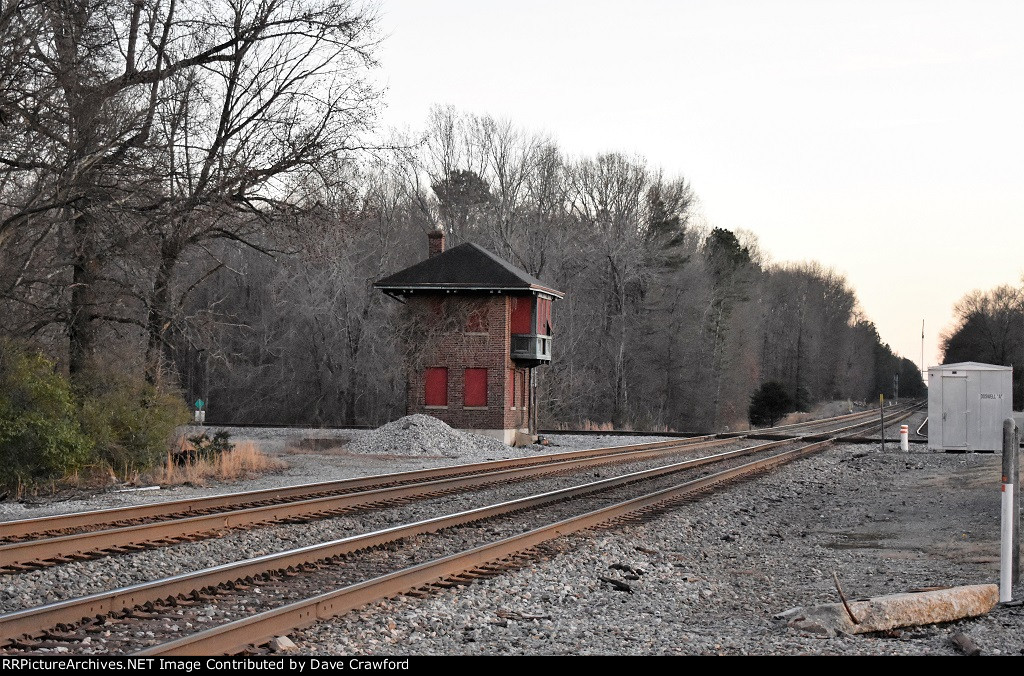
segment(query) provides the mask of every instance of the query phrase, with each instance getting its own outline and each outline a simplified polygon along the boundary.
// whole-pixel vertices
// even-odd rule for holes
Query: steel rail
[[[274,637],[348,612],[364,605],[468,573],[481,566],[498,563],[548,541],[571,533],[602,526],[631,514],[638,514],[671,504],[720,484],[796,460],[831,445],[834,440],[830,439],[744,465],[530,531],[526,533],[428,562],[291,604],[140,651],[139,655],[178,655],[230,653],[267,642]]]
[[[860,411],[824,419],[804,421],[776,427],[762,428],[758,432],[771,432],[773,433],[797,427],[808,426],[825,423],[829,421],[837,422],[841,420],[854,419],[854,418],[872,416],[877,412],[873,410]]]
[[[779,440],[590,483],[413,523],[393,527],[374,532],[228,564],[158,580],[10,613],[0,616],[0,641],[11,643],[21,636],[37,634],[50,627],[73,624],[85,618],[119,612],[148,603],[185,596],[206,589],[260,575],[293,569],[313,562],[326,560],[363,549],[380,546],[399,539],[437,531],[453,526],[476,522],[499,515],[517,512],[570,498],[688,469],[730,458],[751,454],[789,443],[794,440]],[[834,440],[828,439],[804,448],[822,448]],[[861,428],[861,424],[840,429]],[[791,452],[772,457],[788,456]]]
[[[614,454],[627,451],[710,444],[717,439],[745,439],[747,434],[733,435],[707,435],[669,440],[556,453],[408,471],[326,482],[317,482],[277,488],[229,493],[220,495],[159,502],[127,507],[119,507],[0,522],[0,539],[13,540],[26,539],[35,535],[84,528],[96,528],[144,519],[179,518],[206,514],[281,501],[309,499],[326,494],[365,490],[499,470],[560,462],[572,459]],[[816,426],[851,417],[845,416],[798,423],[790,427]]]
[[[216,531],[240,528],[304,518],[325,518],[361,508],[383,507],[413,498],[427,499],[465,490],[477,489],[529,478],[539,478],[585,468],[624,463],[732,443],[734,439],[715,439],[703,443],[636,450],[469,475],[298,501],[267,505],[210,514],[0,545],[0,567],[13,569],[30,564],[40,564],[49,561],[61,562],[108,550],[118,552],[120,548],[140,546],[159,546],[173,544],[178,540]]]
[[[722,484],[785,464],[822,450],[842,437],[833,437],[799,448],[690,481],[495,542],[434,560],[267,611],[140,651],[135,654],[147,656],[235,653],[265,643],[275,637],[345,613],[373,602],[454,579],[460,584],[475,578],[492,576],[493,570],[481,566],[494,566],[546,542],[569,534],[610,524],[629,516],[636,516],[665,507]],[[913,406],[895,416],[897,420],[907,418],[918,408]],[[856,424],[835,431],[850,433],[867,425]]]
[[[582,458],[544,463],[531,463],[523,467],[479,473],[461,473],[454,477],[315,498],[244,508],[60,536],[29,540],[0,545],[0,563],[9,571],[19,571],[31,566],[50,565],[107,553],[119,553],[136,549],[167,545],[213,532],[298,519],[324,518],[360,508],[381,507],[412,498],[432,498],[459,491],[477,489],[501,483],[567,472],[583,468],[648,458],[729,443],[732,438],[694,441],[680,444],[665,442],[599,449],[600,453],[584,453]],[[549,458],[568,454],[548,454]],[[839,430],[854,429],[854,425]]]
[[[535,529],[522,534],[424,563],[271,610],[140,651],[135,654],[148,656],[167,655],[219,654],[237,652],[321,620],[332,618],[369,603],[431,585],[490,564],[495,564],[553,539],[659,509],[724,483],[767,470],[809,455],[831,444],[832,440],[826,440],[743,465]]]
[[[363,490],[497,470],[621,452],[625,450],[639,450],[675,446],[692,445],[715,439],[714,435],[581,450],[432,468],[376,475],[333,481],[302,484],[277,488],[237,492],[218,495],[159,502],[136,506],[111,508],[0,522],[0,538],[18,537],[50,531],[114,524],[128,520],[173,516],[275,500],[295,499],[324,493]]]
[[[591,435],[616,435],[659,436],[657,435],[685,438],[703,435],[699,433],[690,433],[635,430],[585,430],[568,428],[560,429],[539,429],[540,434]],[[770,434],[774,431],[814,424],[830,420],[835,420],[846,417],[865,416],[877,413],[875,409],[855,412],[832,417],[806,421],[798,423],[792,423],[781,427],[749,429],[744,432],[730,433],[736,436],[744,436],[748,438],[763,438],[762,435]]]
[[[865,421],[819,434],[808,434],[801,438],[807,439],[824,440],[827,438],[833,438],[840,441],[842,436],[851,436],[853,432],[869,429],[880,426],[880,422],[872,418]],[[886,426],[888,426],[905,419],[914,413],[917,409],[919,405],[913,404],[899,407],[894,407],[893,415]]]
[[[372,532],[217,566],[157,580],[0,615],[0,646],[24,635],[29,635],[57,625],[77,623],[84,618],[107,614],[225,584],[262,574],[285,570],[407,538],[569,499],[576,497],[763,451],[793,441],[774,441],[579,485],[411,523],[395,526]]]

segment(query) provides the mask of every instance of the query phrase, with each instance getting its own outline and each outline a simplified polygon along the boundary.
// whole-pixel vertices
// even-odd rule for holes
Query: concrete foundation
[[[488,437],[497,439],[510,446],[526,445],[536,440],[536,436],[530,436],[527,428],[520,429],[459,429],[459,431]]]

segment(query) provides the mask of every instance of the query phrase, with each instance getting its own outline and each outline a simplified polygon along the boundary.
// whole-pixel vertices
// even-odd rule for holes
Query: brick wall
[[[476,302],[485,310],[487,334],[466,333],[464,325],[458,330],[442,336],[430,354],[421,355],[425,367],[448,367],[448,406],[444,408],[424,407],[424,370],[410,372],[407,396],[407,414],[424,413],[435,416],[455,428],[468,429],[511,429],[528,426],[528,410],[517,401],[515,411],[509,398],[508,376],[515,365],[510,356],[510,297],[503,294],[489,294],[476,297]],[[467,409],[463,406],[464,386],[464,372],[466,368],[488,368],[487,380],[488,402],[486,409]],[[529,386],[529,369],[520,368],[525,386]],[[409,299],[410,303],[430,302],[429,298],[419,297]]]

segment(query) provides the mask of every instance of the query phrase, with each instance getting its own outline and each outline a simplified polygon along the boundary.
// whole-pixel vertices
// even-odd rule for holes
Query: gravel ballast
[[[402,596],[291,635],[303,653],[324,654],[956,654],[949,637],[962,630],[988,654],[1019,654],[1024,647],[1024,613],[1018,608],[998,608],[985,617],[942,625],[906,629],[891,635],[824,638],[779,626],[771,616],[795,606],[837,602],[833,570],[851,599],[923,587],[993,582],[997,578],[999,457],[991,455],[880,452],[876,447],[840,446],[783,468],[779,472],[737,485],[618,532],[597,531],[560,540],[545,559],[495,578],[418,600]],[[617,591],[601,577],[627,582],[633,592]]]
[[[597,476],[606,477],[654,466],[671,463],[702,452],[686,450],[679,454],[640,462],[596,468],[572,474],[504,485],[464,494],[456,494],[383,509],[378,509],[304,523],[265,526],[223,533],[221,537],[92,560],[73,562],[11,576],[0,576],[0,612],[7,612],[111,589],[252,557],[319,543],[387,527],[586,482]],[[553,447],[532,446],[521,449],[507,449],[515,454],[563,452],[585,448],[648,442],[651,438],[566,436],[555,438]],[[391,456],[326,456],[302,455],[304,459],[343,464],[356,457],[374,463],[356,465],[348,469],[366,469],[360,475],[390,471]],[[77,503],[84,509],[106,506],[110,493]],[[149,493],[124,493],[115,495],[124,503],[139,502],[148,497]],[[230,487],[235,491],[250,489],[264,481],[238,482]],[[221,487],[214,486],[206,489],[188,489],[189,494],[215,494]],[[66,509],[54,509],[57,505],[44,506],[36,512],[67,511],[65,503],[57,503]],[[446,458],[439,465],[454,464],[452,458]]]
[[[1024,608],[998,608],[985,617],[942,625],[910,628],[887,635],[825,638],[781,626],[771,617],[794,606],[837,602],[832,573],[837,574],[849,599],[895,593],[914,588],[995,582],[998,576],[999,456],[930,453],[916,443],[907,454],[888,443],[884,454],[877,445],[841,445],[617,531],[593,531],[559,540],[527,566],[462,588],[440,592],[423,599],[398,597],[289,635],[305,654],[957,654],[950,636],[963,631],[988,654],[1024,654]],[[534,492],[523,484],[318,521],[228,533],[226,537],[0,578],[0,607],[10,610],[77,595],[170,574],[366,531],[391,523],[470,507],[486,499]],[[373,432],[349,430],[254,430],[291,467],[283,474],[231,484],[136,493],[102,494],[72,503],[80,509],[178,498],[543,453],[656,441],[653,437],[555,435],[555,447],[455,446],[436,454],[407,445],[405,456],[384,445],[411,430],[412,426],[391,431],[357,453],[351,445]],[[46,505],[0,505],[0,519],[72,511],[65,502]],[[554,477],[544,487],[564,485],[570,477]],[[426,433],[453,436],[433,425]],[[910,420],[912,439],[920,420]],[[301,447],[311,437],[324,441]],[[629,587],[617,590],[608,579]]]
[[[60,514],[258,490],[382,474],[586,449],[646,443],[666,439],[662,437],[602,435],[551,435],[552,446],[533,445],[522,447],[510,447],[485,437],[471,436],[485,441],[481,446],[463,445],[458,456],[434,455],[406,455],[399,453],[351,453],[346,447],[371,431],[350,429],[280,428],[227,428],[207,427],[210,434],[222,429],[229,429],[232,441],[253,441],[265,453],[283,460],[288,465],[284,471],[227,483],[212,482],[206,485],[148,486],[143,490],[114,488],[89,495],[55,499],[47,498],[0,502],[0,521],[32,518]]]
[[[536,478],[384,508],[357,511],[340,516],[284,525],[268,525],[219,533],[217,538],[177,544],[160,548],[105,557],[101,559],[72,562],[19,574],[15,577],[0,578],[0,612],[10,612],[42,603],[57,601],[289,549],[313,545],[405,523],[409,523],[546,492],[677,462],[708,453],[707,449],[686,449],[673,454],[633,462],[580,469],[568,474]],[[687,470],[691,477],[704,470]],[[546,513],[533,509],[541,520]],[[670,477],[660,482],[671,483],[675,480]],[[735,442],[725,448],[743,445]]]

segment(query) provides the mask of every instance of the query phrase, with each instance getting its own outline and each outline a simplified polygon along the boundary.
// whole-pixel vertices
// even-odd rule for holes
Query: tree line
[[[182,346],[214,352],[217,347],[191,343],[188,299],[224,266],[236,246],[270,257],[295,250],[287,236],[316,203],[315,194],[347,185],[349,166],[368,146],[381,93],[368,82],[378,38],[373,11],[349,0],[0,0],[0,338],[0,442],[2,479],[16,459],[40,460],[57,455],[69,460],[51,467],[75,471],[77,463],[109,464],[121,473],[152,462],[165,438],[146,443],[134,425],[157,412],[165,433],[186,414],[179,390]],[[45,377],[46,364],[23,352],[26,344],[56,360],[68,382]],[[16,475],[18,483],[51,472],[41,465]],[[71,400],[77,413],[70,429],[62,420]]]
[[[0,335],[48,356],[68,378],[81,407],[95,383],[131,383],[141,409],[153,406],[159,392],[208,403],[208,421],[375,425],[404,414],[404,359],[419,337],[400,321],[400,305],[371,289],[371,282],[425,257],[425,232],[443,222],[451,245],[473,240],[568,294],[555,308],[553,365],[540,370],[541,425],[591,420],[643,427],[708,430],[744,425],[751,393],[762,383],[777,380],[801,408],[826,399],[868,399],[890,390],[897,371],[904,396],[921,392],[920,374],[881,340],[843,276],[814,263],[776,264],[761,250],[754,234],[715,228],[700,216],[698,198],[685,178],[668,176],[641,157],[610,153],[578,158],[561,151],[555,140],[491,117],[436,107],[420,132],[383,136],[375,120],[382,98],[371,77],[378,37],[374,13],[348,0],[99,0],[1,0],[0,10]]]
[[[1019,366],[1024,363],[1024,283],[1020,286],[1002,285],[987,291],[973,290],[958,301],[954,307],[954,323],[942,336],[943,363],[955,363],[971,361],[1006,366],[1014,366],[1012,379],[1013,405],[1014,410],[1024,410],[1024,381]]]

